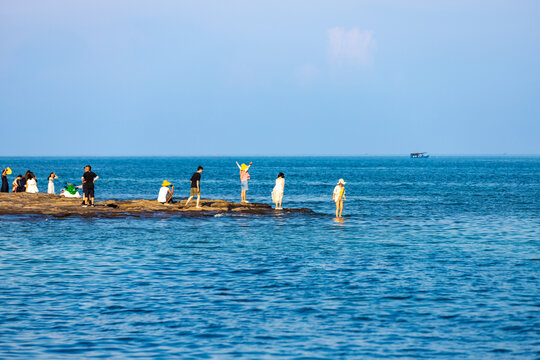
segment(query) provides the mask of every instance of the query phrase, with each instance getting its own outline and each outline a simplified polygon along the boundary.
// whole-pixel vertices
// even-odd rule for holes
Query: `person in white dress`
[[[26,183],[26,192],[29,193],[38,193],[39,191],[37,185],[37,180],[35,176],[32,172],[30,172]]]
[[[54,180],[59,178],[58,177],[53,171],[49,176],[48,179],[48,194],[55,194],[55,189]]]
[[[275,182],[275,186],[271,194],[272,196],[272,200],[275,204],[276,205],[275,209],[282,209],[282,202],[284,191],[284,187],[285,183],[284,174],[280,172]]]

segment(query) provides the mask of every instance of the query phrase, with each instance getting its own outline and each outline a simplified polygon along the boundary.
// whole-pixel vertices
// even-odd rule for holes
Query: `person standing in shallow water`
[[[89,205],[93,207],[94,205],[94,183],[99,177],[98,175],[91,171],[91,165],[86,165],[85,168],[85,172],[81,178],[83,185],[83,202],[81,206],[86,207]]]
[[[336,205],[336,218],[340,218],[342,217],[343,205],[343,201],[346,200],[345,195],[345,189],[344,185],[347,183],[342,179],[339,179],[338,183],[334,189],[333,194],[333,199]]]
[[[237,161],[236,164],[239,168],[240,169],[241,191],[241,203],[249,203],[246,199],[246,195],[248,188],[248,182],[250,179],[249,170],[252,164],[252,162],[250,162],[247,166],[244,162],[240,165]]]
[[[186,202],[185,206],[189,205],[188,204],[194,196],[197,196],[196,208],[199,209],[201,208],[200,203],[200,187],[201,173],[203,172],[203,168],[202,166],[198,166],[197,172],[194,173],[190,179],[191,183],[190,195]]]

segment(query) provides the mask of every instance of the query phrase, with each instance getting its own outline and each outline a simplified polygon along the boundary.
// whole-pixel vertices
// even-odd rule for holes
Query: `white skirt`
[[[274,203],[282,201],[284,192],[284,188],[280,186],[275,186],[271,194],[272,196],[272,200]]]
[[[48,194],[55,194],[55,189],[54,182],[50,181],[49,180],[48,187]]]
[[[31,184],[30,186],[29,184],[26,190],[27,193],[38,193],[39,191],[37,185],[35,185]]]

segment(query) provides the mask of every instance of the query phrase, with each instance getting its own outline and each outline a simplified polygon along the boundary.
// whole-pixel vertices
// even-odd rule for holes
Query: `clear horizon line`
[[[371,154],[367,153],[365,154],[306,154],[284,155],[267,155],[247,154],[241,155],[215,155],[203,154],[195,155],[191,154],[187,155],[174,155],[170,154],[166,155],[126,155],[73,155],[69,156],[63,155],[0,155],[0,158],[26,158],[30,157],[43,158],[91,158],[108,157],[115,158],[130,157],[134,158],[165,157],[222,157],[226,158],[239,157],[283,157],[287,158],[296,157],[382,157],[386,156],[391,157],[409,157],[410,153],[377,154],[377,153]],[[428,153],[429,156],[462,156],[466,157],[471,156],[540,156],[540,153]]]

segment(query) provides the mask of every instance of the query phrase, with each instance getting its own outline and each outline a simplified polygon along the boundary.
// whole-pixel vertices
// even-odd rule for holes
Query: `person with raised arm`
[[[8,167],[2,171],[2,175],[1,178],[2,182],[0,192],[3,192],[8,193],[9,191],[9,184],[7,176],[12,174],[12,170]]]
[[[241,192],[241,203],[249,203],[246,199],[246,195],[248,188],[248,182],[250,178],[249,170],[252,164],[252,162],[250,162],[247,166],[244,162],[240,165],[237,161],[236,164],[240,170]]]
[[[49,176],[48,179],[48,194],[55,194],[55,189],[54,180],[59,178],[58,177],[53,171]]]

